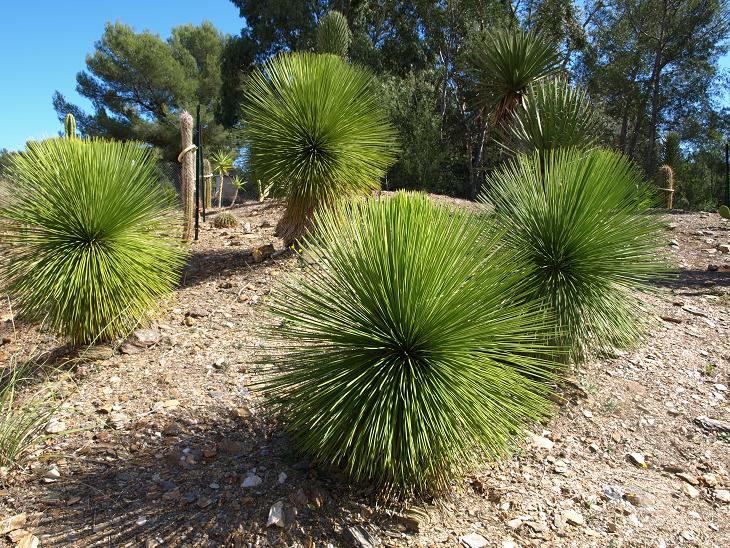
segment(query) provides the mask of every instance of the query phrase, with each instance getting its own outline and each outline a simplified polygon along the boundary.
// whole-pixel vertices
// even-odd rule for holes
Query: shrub
[[[350,65],[337,56],[311,53],[279,54],[253,74],[248,82],[242,117],[245,121],[242,137],[248,150],[249,169],[270,191],[273,198],[285,198],[286,210],[277,228],[277,234],[290,244],[305,232],[314,211],[350,194],[361,194],[379,188],[379,180],[394,161],[397,150],[395,132],[381,106],[371,74],[365,69]]]
[[[534,357],[542,350],[534,329],[543,324],[545,316],[526,303],[524,287],[516,280],[511,256],[496,253],[499,235],[483,228],[468,213],[435,205],[424,195],[399,193],[393,198],[369,199],[317,213],[315,229],[303,241],[307,262],[302,278],[291,278],[272,296],[272,310],[282,323],[271,331],[277,342],[272,378],[265,383],[275,407],[285,415],[285,422],[299,448],[317,463],[342,467],[353,477],[404,492],[444,489],[455,474],[471,468],[485,454],[493,458],[507,449],[526,423],[540,418],[547,408],[543,395],[549,365]]]
[[[497,222],[506,232],[505,243],[523,258],[525,270],[522,275],[535,298],[540,298],[557,319],[556,338],[572,349],[575,358],[588,349],[628,344],[641,333],[640,301],[634,291],[645,286],[651,278],[659,276],[663,270],[657,258],[661,226],[657,220],[641,212],[648,190],[635,166],[624,156],[605,150],[582,152],[572,148],[546,154],[542,161],[538,155],[522,156],[491,175],[486,182],[487,192],[480,198],[495,207]]]
[[[21,315],[31,321],[46,320],[52,329],[76,345],[123,335],[156,308],[159,298],[173,289],[178,281],[185,254],[179,242],[166,234],[173,222],[174,206],[155,176],[155,166],[151,151],[137,144],[95,140],[51,139],[29,144],[27,151],[14,157],[9,180],[13,186],[13,198],[0,206],[0,229],[5,235],[0,263],[0,278],[6,291],[15,298]]]
[[[214,227],[219,229],[226,228],[231,228],[237,226],[238,224],[237,218],[232,214],[227,212],[223,212],[215,216],[213,220]]]

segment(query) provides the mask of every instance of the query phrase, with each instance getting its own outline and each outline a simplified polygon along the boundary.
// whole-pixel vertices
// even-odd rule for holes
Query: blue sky
[[[26,140],[55,136],[61,127],[51,104],[52,93],[57,89],[73,103],[88,105],[75,93],[75,74],[84,68],[86,54],[92,51],[94,43],[101,35],[106,21],[117,20],[131,25],[138,31],[148,29],[166,38],[171,28],[177,25],[188,23],[198,24],[207,19],[224,33],[238,34],[243,22],[239,17],[237,8],[228,0],[130,0],[123,2],[109,2],[101,0],[45,0],[30,2],[19,0],[4,0],[2,10],[2,28],[0,32],[0,72],[2,79],[0,86],[0,148],[17,149],[23,147]],[[722,66],[730,70],[730,55],[722,59]]]
[[[243,22],[235,6],[228,0],[129,0],[122,2],[109,2],[105,0],[44,0],[38,1],[2,0],[0,39],[0,148],[17,149],[23,147],[26,140],[54,136],[62,129],[51,103],[53,91],[58,90],[71,102],[86,105],[75,92],[75,76],[85,65],[85,56],[93,50],[94,42],[101,37],[106,22],[110,20],[129,24],[139,31],[148,29],[166,38],[173,26],[189,23],[198,24],[207,19],[226,34],[239,34]]]

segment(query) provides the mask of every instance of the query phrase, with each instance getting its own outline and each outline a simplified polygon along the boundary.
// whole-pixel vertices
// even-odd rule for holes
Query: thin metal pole
[[[196,128],[194,134],[194,144],[199,148],[196,148],[196,159],[195,182],[195,232],[194,239],[197,241],[199,237],[199,219],[200,201],[199,197],[200,193],[200,174],[201,168],[200,163],[200,141],[199,137],[200,115],[200,105],[197,106],[196,123]]]
[[[725,144],[725,204],[730,206],[730,139]]]

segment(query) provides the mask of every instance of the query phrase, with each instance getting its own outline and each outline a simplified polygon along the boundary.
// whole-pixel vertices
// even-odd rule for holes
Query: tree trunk
[[[235,205],[239,191],[238,187],[236,187],[236,188],[233,199],[229,207],[230,208],[231,208]]]
[[[661,72],[663,68],[662,60],[665,41],[664,43],[667,12],[667,0],[662,1],[661,25],[655,51],[654,59],[650,81],[651,85],[651,116],[649,132],[649,149],[646,156],[646,168],[649,173],[654,172],[656,168],[656,162],[657,152],[656,148],[658,119],[660,107],[660,84]]]

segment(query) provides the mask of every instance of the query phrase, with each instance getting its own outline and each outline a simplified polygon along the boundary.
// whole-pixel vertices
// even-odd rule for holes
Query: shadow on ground
[[[62,472],[61,480],[45,485],[45,497],[31,501],[39,507],[25,510],[43,512],[35,530],[44,546],[121,546],[132,545],[199,546],[294,545],[350,544],[343,531],[355,524],[367,532],[373,518],[365,519],[362,510],[374,494],[366,489],[353,490],[338,474],[319,472],[291,452],[287,439],[274,425],[257,418],[225,417],[222,411],[214,421],[199,422],[192,418],[174,417],[138,423],[124,433],[111,430],[98,431]],[[278,502],[282,502],[285,527],[266,526],[270,508]],[[259,486],[244,488],[241,484],[254,473],[262,480]]]
[[[658,280],[653,283],[658,286],[677,290],[686,289],[710,289],[713,287],[730,287],[730,271],[687,270],[680,270],[676,276]]]

